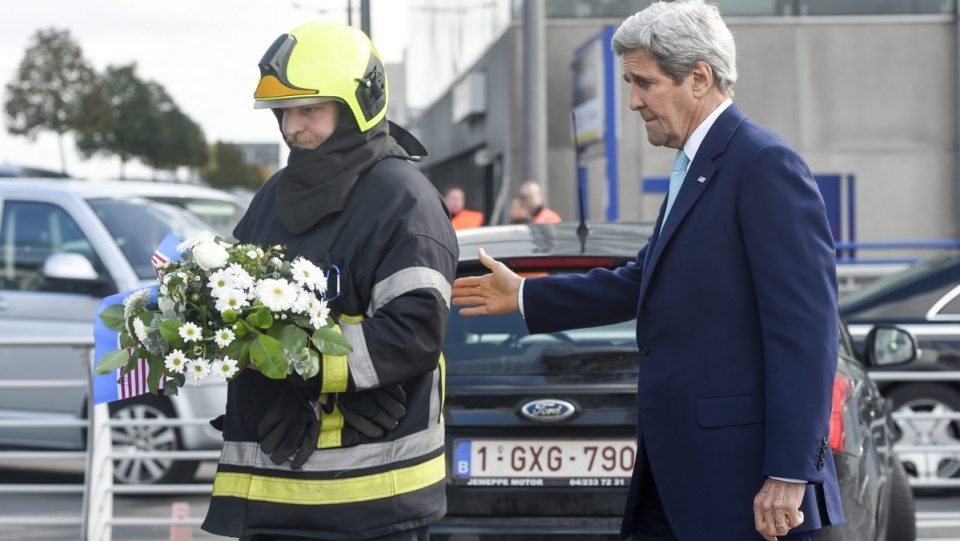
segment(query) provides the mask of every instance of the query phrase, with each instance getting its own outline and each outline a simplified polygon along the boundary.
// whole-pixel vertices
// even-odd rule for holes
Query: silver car
[[[35,179],[0,179],[0,336],[10,338],[63,337],[90,340],[98,304],[104,296],[157,283],[150,255],[168,232],[187,238],[205,229],[228,235],[245,210],[245,202],[225,192],[193,185],[153,182]],[[86,380],[89,352],[88,348],[52,345],[46,346],[0,347],[0,373],[6,380]],[[176,418],[209,420],[223,412],[226,398],[226,384],[212,383],[184,389],[177,398],[147,395],[110,403],[111,416],[125,419]],[[7,389],[0,393],[0,419],[82,419],[86,414],[87,390],[82,387],[35,389]],[[207,425],[192,425],[181,428],[132,426],[113,428],[114,450],[216,450],[223,444],[220,434]],[[57,450],[79,450],[85,447],[85,431],[79,428],[0,427],[0,447]],[[198,466],[196,462],[134,458],[116,461],[116,482],[141,484],[191,481]]]

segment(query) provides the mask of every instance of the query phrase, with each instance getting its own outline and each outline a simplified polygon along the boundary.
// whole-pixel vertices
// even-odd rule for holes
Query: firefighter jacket
[[[458,250],[455,234],[439,193],[408,159],[386,156],[360,176],[341,211],[330,214],[302,233],[291,233],[282,226],[275,210],[279,173],[263,185],[234,233],[239,240],[265,246],[286,245],[286,257],[305,256],[324,268],[339,268],[339,297],[330,304],[343,333],[351,343],[354,351],[344,357],[323,356],[321,373],[307,381],[270,380],[255,370],[245,370],[228,385],[228,404],[223,426],[224,444],[204,529],[219,535],[241,537],[257,534],[276,534],[327,539],[364,539],[423,526],[441,518],[446,511],[445,492],[444,426],[441,415],[444,387],[441,348],[446,328]],[[294,384],[319,386],[323,403],[334,393],[353,392],[399,382],[406,393],[406,413],[396,429],[375,441],[353,431],[335,407],[321,409],[321,431],[316,450],[301,469],[291,470],[289,460],[277,466],[259,448],[255,426],[278,395]],[[337,288],[336,277],[330,279],[331,293]]]

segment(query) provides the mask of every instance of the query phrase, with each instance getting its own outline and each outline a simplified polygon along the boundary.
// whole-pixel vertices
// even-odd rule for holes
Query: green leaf
[[[119,341],[121,348],[131,348],[136,347],[137,341],[134,337],[130,336],[126,330],[122,330],[120,334]]]
[[[163,359],[151,358],[148,360],[149,370],[147,381],[149,390],[153,394],[158,394],[159,383],[164,374],[164,363]]]
[[[99,375],[104,375],[112,373],[115,370],[125,365],[130,357],[130,352],[126,349],[120,349],[111,351],[102,356],[94,370],[94,374]]]
[[[227,356],[238,361],[238,366],[241,370],[250,362],[250,344],[252,340],[248,339],[236,339],[223,349],[223,355]]]
[[[301,375],[304,380],[307,380],[315,376],[319,373],[321,360],[318,352],[312,349],[308,349],[307,352],[309,356],[309,369],[307,370]]]
[[[291,353],[298,352],[306,347],[309,340],[309,336],[305,331],[294,325],[285,325],[279,333],[278,339],[281,343],[286,351]]]
[[[181,321],[174,319],[169,319],[159,323],[159,329],[164,341],[172,348],[183,350],[186,347],[183,338],[180,336],[179,331],[183,324]]]
[[[124,324],[124,316],[123,318],[124,309],[122,305],[112,305],[107,307],[101,312],[99,316],[104,325],[111,330],[118,332],[123,330]]]
[[[354,350],[346,337],[330,328],[321,328],[314,332],[312,338],[312,342],[316,348],[326,355],[343,356],[350,353]]]
[[[261,335],[250,345],[250,355],[259,370],[266,376],[273,379],[286,379],[288,366],[287,361],[282,344],[277,340],[266,335]]]
[[[262,329],[266,329],[272,326],[273,322],[273,315],[269,308],[261,306],[247,316],[246,321],[255,328]]]

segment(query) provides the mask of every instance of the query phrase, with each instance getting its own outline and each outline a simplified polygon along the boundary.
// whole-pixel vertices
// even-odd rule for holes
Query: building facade
[[[960,219],[960,38],[955,0],[918,0],[894,2],[779,0],[766,2],[721,0],[718,4],[737,42],[739,75],[734,99],[751,119],[780,133],[799,151],[822,182],[838,241],[913,241],[957,238]],[[675,151],[649,145],[640,115],[629,110],[619,59],[614,57],[611,72],[602,74],[614,109],[604,131],[616,144],[612,145],[582,145],[578,156],[571,131],[575,73],[571,67],[585,45],[619,26],[623,19],[650,1],[617,2],[548,0],[544,35],[547,64],[547,133],[548,179],[536,179],[547,185],[549,204],[566,219],[577,219],[577,182],[585,186],[587,218],[594,220],[654,221],[664,196],[661,180],[668,176]],[[430,152],[423,170],[439,188],[454,182],[467,188],[467,206],[485,212],[489,223],[498,223],[520,181],[523,122],[523,23],[515,18],[418,118],[411,127]]]

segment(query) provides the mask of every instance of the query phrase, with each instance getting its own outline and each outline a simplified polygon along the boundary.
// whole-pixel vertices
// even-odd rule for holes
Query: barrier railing
[[[86,451],[38,451],[0,450],[0,460],[9,461],[25,461],[60,462],[73,460],[79,462],[85,460],[87,456]],[[84,494],[84,484],[0,484],[0,494]],[[0,391],[49,388],[62,389],[86,388],[90,384],[88,378],[75,380],[0,380]],[[17,516],[0,516],[0,526],[31,526],[50,525],[83,527],[83,515],[74,517],[63,517],[19,515]],[[92,348],[92,341],[88,339],[74,339],[58,337],[28,338],[10,338],[0,337],[0,347],[8,346],[27,347],[57,345],[82,348]],[[90,422],[79,419],[0,419],[0,428],[17,428],[30,427],[53,428],[87,428]]]
[[[837,272],[839,289],[841,293],[851,292],[878,278],[904,270],[926,257],[858,257],[858,253],[864,251],[881,251],[898,253],[919,251],[928,254],[960,248],[960,241],[944,240],[904,242],[837,242]]]

